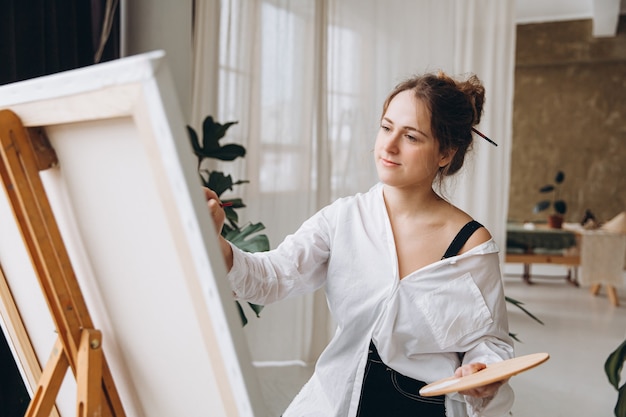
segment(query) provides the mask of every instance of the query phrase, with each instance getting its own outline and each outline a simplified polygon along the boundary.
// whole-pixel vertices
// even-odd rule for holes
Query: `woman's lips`
[[[400,164],[384,158],[380,158],[381,162],[384,166],[399,166]]]

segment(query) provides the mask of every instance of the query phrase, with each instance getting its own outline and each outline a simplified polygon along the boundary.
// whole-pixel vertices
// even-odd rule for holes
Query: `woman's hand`
[[[232,249],[228,242],[221,236],[221,231],[225,222],[226,215],[218,196],[214,191],[208,188],[204,187],[205,198],[206,198],[208,208],[214,223],[221,249],[223,255],[227,270],[228,271],[233,267],[233,256]]]
[[[506,379],[486,385],[463,391],[460,391],[461,394],[471,396],[478,398],[485,398],[494,396],[498,390],[508,379]],[[487,367],[484,363],[477,362],[461,366],[455,370],[455,377],[460,377],[473,374]]]
[[[225,222],[226,215],[224,210],[221,205],[218,195],[212,190],[208,188],[203,187],[208,208],[214,223],[215,228],[218,235],[220,234],[222,229]]]

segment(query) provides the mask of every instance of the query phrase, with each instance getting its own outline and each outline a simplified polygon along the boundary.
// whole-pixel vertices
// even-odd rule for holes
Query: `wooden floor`
[[[521,343],[516,343],[516,356],[538,352],[547,352],[552,356],[545,364],[512,378],[511,383],[517,397],[512,412],[513,417],[611,417],[618,393],[608,382],[603,369],[605,359],[626,337],[626,286],[617,290],[620,306],[616,307],[612,305],[603,289],[595,296],[591,295],[590,289],[571,285],[565,281],[566,268],[561,266],[533,266],[532,285],[525,284],[521,278],[522,266],[517,263],[505,266],[505,291],[507,295],[524,302],[526,307],[544,321],[544,325],[538,324],[513,306],[509,307],[510,330],[521,338]],[[279,416],[313,371],[310,367],[296,366],[259,368],[263,393],[272,416]],[[622,379],[626,380],[626,369]]]

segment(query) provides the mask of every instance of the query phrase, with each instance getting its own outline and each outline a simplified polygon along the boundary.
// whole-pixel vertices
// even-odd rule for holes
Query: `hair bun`
[[[479,124],[482,115],[485,96],[485,89],[480,80],[475,74],[470,74],[466,80],[456,80],[449,76],[444,71],[439,70],[437,74],[438,79],[448,84],[455,86],[459,91],[463,92],[468,99],[473,110],[473,115],[472,126]]]
[[[459,89],[465,93],[471,103],[474,113],[474,117],[472,125],[476,125],[480,123],[485,99],[485,89],[478,77],[473,73],[467,80],[457,83]]]

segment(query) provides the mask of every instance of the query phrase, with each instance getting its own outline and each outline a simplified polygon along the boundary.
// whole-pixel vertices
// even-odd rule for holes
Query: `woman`
[[[385,101],[374,153],[379,182],[366,193],[340,199],[316,213],[274,250],[261,253],[244,253],[220,237],[220,243],[229,272],[228,277],[237,299],[265,304],[324,288],[337,327],[335,335],[319,358],[313,375],[284,413],[284,417],[455,416],[504,416],[512,406],[513,392],[505,381],[463,392],[439,397],[420,397],[419,387],[453,374],[460,376],[477,372],[488,364],[513,357],[512,341],[508,335],[508,323],[496,245],[487,230],[434,191],[433,184],[458,171],[472,142],[473,126],[480,122],[485,90],[476,76],[459,82],[441,73],[414,77],[398,85]],[[208,205],[217,229],[221,230],[225,217],[216,193],[206,189]]]

